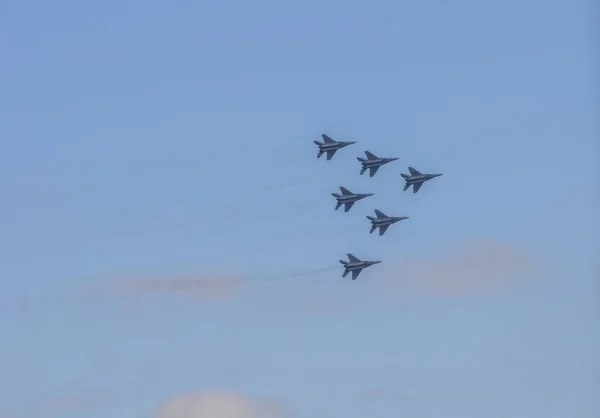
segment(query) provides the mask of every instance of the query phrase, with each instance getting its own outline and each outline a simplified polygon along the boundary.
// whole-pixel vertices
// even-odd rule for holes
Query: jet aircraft
[[[342,277],[345,278],[349,272],[352,272],[352,280],[356,280],[363,269],[372,265],[377,264],[382,262],[380,261],[364,261],[360,260],[356,257],[349,253],[347,255],[349,261],[339,260],[344,267],[344,272]]]
[[[336,141],[331,138],[325,134],[321,135],[323,142],[313,141],[319,147],[319,151],[317,157],[317,159],[321,157],[323,153],[327,152],[327,160],[329,160],[333,157],[337,150],[357,142],[353,141],[349,141],[345,142],[341,141]]]
[[[417,193],[423,184],[423,183],[436,177],[442,176],[444,174],[423,174],[414,168],[409,166],[410,175],[404,174],[400,175],[405,179],[405,183],[404,190],[405,191],[413,184],[413,193]]]
[[[336,207],[335,205],[335,210],[338,210],[342,204],[345,205],[344,211],[348,212],[354,204],[357,201],[370,196],[375,195],[371,193],[363,194],[359,194],[353,193],[344,187],[340,187],[341,194],[337,193],[331,193],[336,198],[337,202]]]
[[[382,212],[376,209],[375,211],[376,217],[368,216],[366,217],[371,221],[372,225],[370,230],[370,234],[374,232],[376,228],[379,228],[379,236],[382,236],[387,230],[389,226],[399,221],[410,218],[408,217],[391,217],[386,215]]]
[[[381,166],[388,163],[400,159],[398,158],[381,158],[376,156],[372,153],[368,151],[364,151],[367,158],[356,157],[362,163],[362,168],[360,174],[362,175],[368,168],[370,171],[370,177],[373,177]]]

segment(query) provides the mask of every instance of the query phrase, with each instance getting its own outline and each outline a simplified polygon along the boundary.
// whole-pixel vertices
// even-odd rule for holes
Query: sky
[[[592,2],[557,0],[373,2],[307,1],[286,3],[265,0],[208,2],[9,0],[0,4],[0,325],[0,418],[227,418],[490,417],[596,418],[600,410],[600,348],[597,220],[600,198],[597,167],[598,111]],[[348,253],[382,263],[364,270],[357,281],[342,279],[341,259]],[[314,142],[323,134],[357,143],[338,152],[332,160],[318,159]],[[417,194],[401,191],[408,167],[444,175],[426,183]],[[392,216],[410,216],[381,236],[367,233],[374,208]],[[359,175],[363,151],[399,159],[381,168],[374,178]],[[334,210],[337,187],[376,195],[356,203],[349,213]]]

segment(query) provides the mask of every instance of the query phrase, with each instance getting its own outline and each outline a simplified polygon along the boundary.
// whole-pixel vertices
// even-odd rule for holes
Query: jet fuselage
[[[398,158],[379,158],[375,159],[361,159],[362,166],[365,168],[380,166],[390,162],[398,160]]]
[[[362,261],[358,262],[347,262],[344,266],[346,271],[360,270],[375,264],[381,263],[381,261]]]
[[[343,203],[355,201],[362,199],[366,197],[372,196],[374,194],[355,194],[351,195],[337,194],[336,198],[338,202]]]
[[[374,218],[370,217],[369,219],[371,220],[373,226],[377,226],[375,227],[386,225],[390,225],[402,220],[407,219],[409,218],[407,217],[396,217],[378,218]]]
[[[443,174],[424,174],[422,175],[412,176],[405,178],[406,183],[408,184],[421,183],[442,175]]]
[[[337,150],[346,146],[349,145],[353,144],[355,142],[334,142],[332,143],[320,143],[319,146],[320,150],[324,151],[333,150]]]

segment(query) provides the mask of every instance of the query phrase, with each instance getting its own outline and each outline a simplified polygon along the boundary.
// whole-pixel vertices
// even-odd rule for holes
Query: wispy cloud
[[[533,278],[548,270],[516,246],[489,239],[479,239],[465,242],[445,253],[417,259],[400,256],[396,259],[386,260],[381,266],[381,281],[387,287],[400,288],[404,291],[430,292],[449,295],[473,291],[499,291],[517,283],[521,280]],[[223,301],[236,297],[244,287],[275,280],[289,279],[339,269],[338,266],[277,275],[270,277],[242,277],[230,275],[217,276],[213,275],[199,275],[184,277],[127,277],[114,279],[102,283],[100,288],[87,289],[94,294],[105,292],[121,295],[180,296],[202,301],[211,300]],[[324,301],[312,300],[301,308],[313,314],[341,314],[344,309],[339,309]],[[332,280],[337,280],[337,276],[332,276]]]
[[[526,278],[532,278],[542,271],[542,265],[528,256],[525,252],[514,246],[488,239],[480,239],[466,242],[444,255],[412,260],[405,259],[394,263],[388,263],[385,272],[385,283],[401,287],[406,290],[425,291],[449,295],[472,291],[498,291],[515,284]]]
[[[242,395],[218,391],[209,391],[211,392],[192,393],[175,396],[160,405],[154,415],[154,418],[288,418],[291,416],[289,412],[282,403],[272,400],[263,400],[251,399]]]
[[[259,284],[299,278],[337,269],[337,266],[299,271],[294,271],[266,276],[246,277],[230,275],[205,275],[199,274],[186,277],[169,276],[159,277],[119,277],[88,285],[83,289],[79,289],[78,293],[84,295],[135,295],[180,296],[189,297],[199,300],[226,300],[237,296],[244,287]]]
[[[127,293],[140,294],[162,294],[185,295],[204,300],[209,299],[225,299],[233,297],[238,289],[243,283],[245,279],[231,276],[224,276],[220,277],[212,276],[198,276],[194,277],[166,278],[126,279],[118,281],[118,286],[120,290]]]

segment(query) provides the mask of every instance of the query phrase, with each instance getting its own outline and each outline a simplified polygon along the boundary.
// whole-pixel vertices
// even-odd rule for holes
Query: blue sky
[[[299,417],[438,417],[597,417],[600,380],[597,268],[597,134],[591,5],[583,1],[421,2],[240,2],[79,2],[5,1],[0,14],[0,191],[0,417],[159,417],[158,405],[181,394],[217,390],[250,398],[274,398]],[[222,296],[169,289],[170,281],[183,277],[196,284],[242,276],[247,282]],[[342,281],[339,262],[347,253],[384,262],[363,272],[357,282]],[[401,175],[409,166],[445,175],[424,185],[418,194],[404,193]],[[316,158],[315,141],[323,131],[337,139],[358,141],[328,161]],[[377,208],[392,216],[411,216],[380,237],[368,234],[367,215]],[[340,186],[376,195],[357,203],[349,214],[337,211],[331,194]],[[374,178],[359,175],[362,151],[401,159],[382,167]],[[123,290],[129,280],[162,284],[155,292]],[[205,418],[193,411],[173,418]]]

